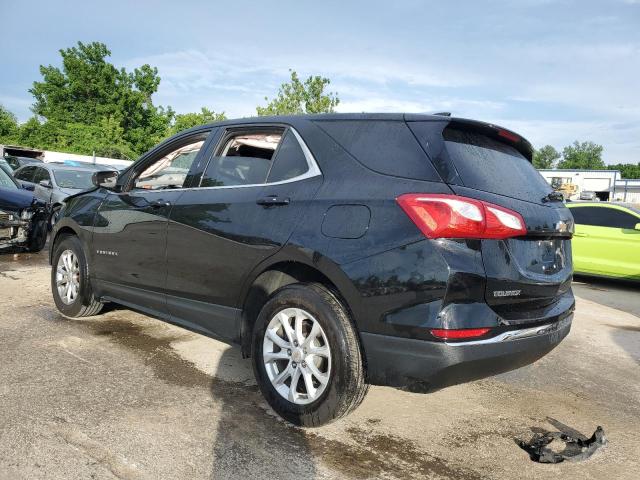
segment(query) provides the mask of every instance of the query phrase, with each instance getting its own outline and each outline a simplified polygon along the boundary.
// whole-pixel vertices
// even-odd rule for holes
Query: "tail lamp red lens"
[[[450,339],[460,340],[465,339],[475,338],[483,336],[489,332],[491,328],[474,328],[472,329],[434,329],[430,330],[432,335],[438,338],[447,340]]]
[[[455,195],[441,194],[404,194],[397,198],[398,204],[427,238],[463,238],[486,239],[502,239],[525,235],[527,232],[523,217],[518,213],[500,206],[474,199]]]

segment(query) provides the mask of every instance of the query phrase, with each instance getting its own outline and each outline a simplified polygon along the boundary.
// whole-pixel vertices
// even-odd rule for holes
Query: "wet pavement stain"
[[[640,326],[630,325],[621,325],[623,326],[617,325],[613,325],[609,324],[606,326],[620,330],[635,332],[640,332]]]
[[[484,478],[476,472],[456,465],[452,465],[440,458],[434,456],[417,446],[412,442],[390,434],[375,433],[368,429],[357,427],[351,427],[346,430],[356,443],[354,444],[327,439],[313,433],[307,433],[311,450],[318,457],[331,468],[341,472],[345,476],[360,478],[377,478],[381,476],[403,479],[442,477],[463,480],[479,480]]]
[[[178,386],[193,387],[201,386],[208,387],[212,381],[212,377],[203,372],[192,363],[180,357],[171,346],[172,342],[188,338],[188,334],[182,335],[178,334],[159,337],[152,336],[145,332],[145,327],[128,321],[117,319],[87,321],[79,320],[67,320],[88,330],[95,336],[108,338],[112,342],[125,347],[143,360],[144,364],[152,368],[156,377],[167,382]]]

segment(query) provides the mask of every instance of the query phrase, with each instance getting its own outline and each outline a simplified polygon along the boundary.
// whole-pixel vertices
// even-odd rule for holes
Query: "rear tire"
[[[52,259],[51,280],[52,293],[57,308],[63,315],[73,318],[92,316],[96,315],[103,309],[103,304],[94,297],[88,277],[88,266],[81,242],[76,236],[71,235],[64,237],[55,243]]]
[[[316,427],[327,424],[345,416],[359,406],[368,390],[357,332],[344,306],[327,288],[319,284],[292,284],[279,289],[263,307],[256,321],[252,341],[252,357],[255,376],[262,392],[269,405],[283,418],[297,426]],[[290,325],[291,329],[284,327],[283,321]]]

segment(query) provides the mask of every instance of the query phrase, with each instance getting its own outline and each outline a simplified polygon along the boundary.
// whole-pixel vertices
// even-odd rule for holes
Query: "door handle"
[[[172,205],[169,201],[165,201],[165,200],[160,199],[150,202],[149,206],[154,209],[169,207]]]
[[[287,197],[279,197],[276,195],[271,195],[259,198],[256,202],[258,205],[269,206],[276,206],[287,205],[290,203],[290,199]]]
[[[574,233],[574,235],[572,236],[579,237],[585,237],[589,236],[585,233]]]

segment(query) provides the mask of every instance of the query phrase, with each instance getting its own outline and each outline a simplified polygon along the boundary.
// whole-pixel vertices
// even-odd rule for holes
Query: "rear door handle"
[[[276,195],[271,195],[259,198],[256,202],[258,205],[269,206],[274,206],[287,205],[290,203],[290,199],[287,197],[279,197]]]

